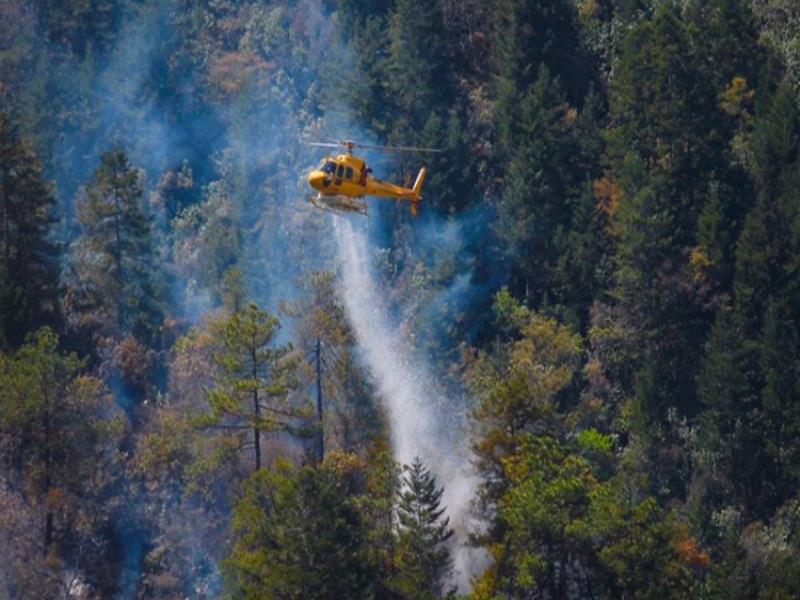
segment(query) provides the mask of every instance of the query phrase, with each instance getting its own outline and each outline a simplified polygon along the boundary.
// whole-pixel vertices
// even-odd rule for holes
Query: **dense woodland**
[[[800,598],[800,3],[784,0],[2,0],[0,15],[0,598],[436,598],[463,593],[472,598]],[[400,465],[392,458],[391,425],[344,308],[330,217],[307,204],[304,173],[321,158],[306,142],[330,137],[435,147],[419,219],[392,203],[372,202],[368,235],[392,317],[446,388],[463,401],[464,425],[479,482],[468,543],[487,558],[471,573],[454,573],[455,540],[433,464]],[[401,181],[424,157],[370,155],[376,174]]]

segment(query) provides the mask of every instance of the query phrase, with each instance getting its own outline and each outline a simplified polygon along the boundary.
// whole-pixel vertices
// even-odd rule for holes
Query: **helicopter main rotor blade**
[[[444,151],[441,149],[422,147],[402,146],[385,146],[359,143],[349,140],[331,140],[328,142],[308,142],[312,146],[333,148],[334,147],[343,147],[351,150],[355,148],[371,149],[383,151],[398,152],[425,152],[438,153]]]
[[[428,152],[437,153],[444,151],[441,149],[421,147],[401,146],[384,146],[365,144],[354,144],[355,147],[387,151],[396,151],[401,152],[405,151],[410,152]]]

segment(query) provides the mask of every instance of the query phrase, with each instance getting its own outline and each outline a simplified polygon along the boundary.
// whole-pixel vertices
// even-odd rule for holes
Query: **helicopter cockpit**
[[[336,163],[327,159],[323,159],[317,169],[327,174],[334,175],[336,171],[336,167],[337,167]]]

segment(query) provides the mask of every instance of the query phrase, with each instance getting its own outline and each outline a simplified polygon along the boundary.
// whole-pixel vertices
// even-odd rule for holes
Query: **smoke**
[[[377,382],[379,392],[385,403],[391,427],[391,436],[396,460],[409,465],[417,456],[431,469],[444,489],[443,501],[456,535],[453,552],[456,583],[462,591],[468,589],[469,577],[483,557],[467,546],[469,509],[478,479],[470,469],[469,451],[463,431],[463,410],[436,382],[426,367],[426,363],[387,317],[388,309],[378,290],[376,279],[370,260],[375,253],[368,243],[365,229],[341,218],[335,218],[333,226],[341,263],[341,293],[348,317],[363,352],[366,363]]]
[[[439,347],[454,348],[444,331],[448,314],[473,304],[476,289],[460,244],[466,217],[442,225],[441,219],[416,221],[412,233],[419,255],[431,256],[446,250],[458,266],[442,288],[419,305],[422,310],[401,306],[417,315],[425,330],[407,336],[392,317],[397,304],[381,293],[374,267],[377,249],[368,242],[366,226],[354,228],[347,220],[333,220],[334,239],[330,240],[328,220],[300,200],[309,193],[301,174],[320,157],[300,140],[351,137],[367,142],[381,143],[352,118],[351,111],[331,92],[316,106],[307,99],[320,97],[319,88],[339,72],[357,72],[356,60],[338,38],[328,10],[319,0],[301,0],[292,8],[264,5],[248,16],[247,32],[237,50],[277,57],[266,82],[251,81],[229,99],[213,101],[201,95],[209,75],[203,67],[168,60],[183,41],[175,17],[183,10],[181,2],[145,0],[126,13],[112,45],[100,55],[82,60],[70,56],[54,65],[60,101],[69,117],[64,123],[54,116],[50,127],[57,133],[49,143],[48,173],[55,179],[65,224],[73,222],[75,193],[97,167],[101,153],[113,146],[123,147],[134,165],[145,169],[151,188],[165,169],[173,169],[185,158],[192,167],[198,189],[225,179],[242,233],[239,261],[248,295],[267,309],[295,298],[299,276],[329,266],[332,258],[340,259],[342,296],[365,359],[386,404],[396,459],[408,464],[418,455],[434,472],[445,489],[444,502],[456,532],[455,563],[460,587],[465,590],[474,557],[465,547],[468,511],[477,481],[470,469],[464,424],[464,403],[427,360],[421,345],[436,341]],[[133,597],[142,574],[144,559],[157,532],[140,517],[139,504],[159,503],[157,498],[137,498],[125,491],[123,515],[137,526],[118,527],[115,533],[123,543],[119,598]],[[186,281],[176,282],[171,310],[192,320],[209,304],[200,290],[184,290]],[[211,556],[210,541],[193,531],[186,543],[192,554]],[[376,172],[387,172],[390,158],[368,157]],[[153,231],[160,246],[169,244],[164,232]],[[60,49],[54,45],[44,57],[59,57]],[[290,24],[296,38],[280,36]],[[263,44],[274,40],[275,47],[264,53]],[[281,336],[291,337],[290,327],[284,327]],[[343,68],[328,75],[332,63]],[[475,218],[476,228],[485,221]]]

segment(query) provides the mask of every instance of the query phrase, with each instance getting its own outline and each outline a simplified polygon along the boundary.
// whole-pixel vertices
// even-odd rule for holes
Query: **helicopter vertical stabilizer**
[[[425,180],[427,173],[427,168],[423,166],[420,170],[413,187],[412,190],[414,198],[418,201],[421,196],[421,190]]]
[[[410,208],[412,216],[417,216],[418,212],[419,204],[421,197],[421,190],[427,174],[427,168],[423,166],[420,170],[416,180],[412,189],[411,207]]]

